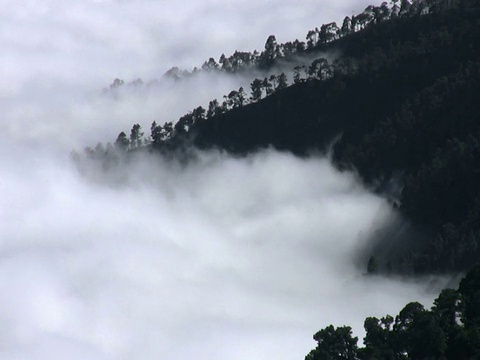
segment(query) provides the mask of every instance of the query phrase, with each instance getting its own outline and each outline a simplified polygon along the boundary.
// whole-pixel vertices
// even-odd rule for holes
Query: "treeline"
[[[322,25],[319,29],[309,30],[306,36],[307,42],[296,41],[278,44],[274,35],[269,36],[265,44],[265,50],[261,52],[236,52],[228,58],[222,53],[218,63],[212,57],[201,66],[202,71],[220,71],[232,73],[248,68],[254,67],[264,69],[272,67],[276,60],[285,58],[290,60],[294,54],[301,54],[321,47],[321,46],[355,33],[368,27],[388,20],[418,16],[452,7],[456,4],[455,1],[414,0],[411,2],[407,0],[393,0],[390,8],[386,1],[379,6],[370,5],[361,13],[352,17],[346,16],[341,27],[334,22]],[[131,150],[140,145],[151,143],[157,146],[162,142],[173,138],[174,134],[183,135],[197,122],[223,114],[233,109],[255,102],[289,86],[287,77],[283,71],[280,75],[273,74],[262,79],[255,78],[250,85],[251,93],[249,97],[242,86],[223,96],[223,102],[216,99],[211,100],[208,105],[208,110],[200,106],[194,109],[178,119],[174,126],[174,121],[166,122],[162,126],[156,122],[152,123],[150,135],[142,140],[128,139],[124,131],[120,133],[116,143],[120,149]],[[357,69],[356,60],[347,56],[330,63],[324,56],[313,60],[309,66],[303,65],[296,65],[293,69],[293,84],[315,80],[327,80],[335,74],[353,75]],[[196,67],[190,72],[173,67],[164,75],[177,79],[197,73],[201,70]],[[127,83],[117,77],[110,86],[111,91],[126,85],[132,87],[139,87],[145,84],[140,78]],[[86,152],[92,154],[93,149],[87,147]],[[132,133],[139,125],[135,124]]]
[[[413,302],[406,305],[395,318],[389,315],[381,318],[369,317],[365,319],[364,326],[366,334],[363,340],[364,346],[359,348],[357,344],[358,338],[353,336],[350,326],[335,327],[331,325],[317,332],[313,337],[318,345],[305,358],[305,360],[390,360],[413,359],[430,359],[435,360],[448,359],[457,360],[478,359],[480,355],[480,265],[476,264],[461,281],[458,290],[448,289],[443,290],[435,300],[433,307],[429,310],[425,309],[423,305],[417,302]]]
[[[441,11],[458,6],[458,2],[453,0],[391,0],[390,3],[382,2],[379,6],[369,5],[359,14],[345,17],[340,27],[335,21],[307,31],[304,42],[297,39],[283,43],[277,43],[275,35],[270,35],[265,42],[264,50],[260,52],[256,50],[252,52],[236,51],[229,57],[222,53],[217,61],[212,57],[205,61],[201,67],[195,67],[190,71],[173,67],[164,74],[165,77],[177,80],[185,78],[204,72],[212,72],[237,73],[254,68],[269,69],[281,60],[287,63],[295,63],[298,56],[302,56],[320,48],[324,45],[362,30],[370,26],[394,19],[412,17]],[[116,78],[108,89],[114,90],[124,85],[135,86],[141,86],[145,84],[140,78],[129,82]],[[146,83],[148,85],[155,85],[159,80],[153,80]]]

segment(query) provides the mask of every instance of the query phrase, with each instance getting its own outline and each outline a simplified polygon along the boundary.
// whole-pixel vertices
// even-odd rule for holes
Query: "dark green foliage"
[[[317,347],[307,355],[306,360],[329,359],[356,359],[367,360],[422,359],[431,360],[442,359],[463,360],[480,358],[480,321],[478,299],[480,291],[480,265],[476,265],[467,274],[461,282],[458,290],[449,289],[443,290],[435,301],[431,310],[426,310],[419,302],[413,302],[406,305],[394,319],[388,315],[381,319],[370,317],[365,320],[364,325],[366,333],[364,340],[364,347],[359,348],[353,343],[350,327],[340,327],[336,329],[331,325],[315,334],[314,338],[318,343]]]
[[[365,320],[364,325],[366,333],[364,340],[365,348],[359,350],[358,354],[360,359],[395,359],[394,354],[391,324],[393,323],[393,318],[388,315],[380,320],[374,317],[370,317]]]
[[[251,88],[251,95],[250,99],[254,102],[260,100],[262,97],[262,95],[263,81],[259,79],[254,79],[250,86]]]
[[[196,144],[201,147],[218,146],[234,152],[244,153],[270,145],[302,155],[314,149],[326,150],[336,136],[342,135],[334,148],[333,157],[339,168],[356,169],[367,183],[380,185],[378,191],[385,191],[383,185],[395,178],[399,191],[386,194],[424,235],[415,244],[386,257],[376,254],[379,271],[391,270],[412,273],[466,269],[480,258],[480,128],[478,115],[480,111],[480,14],[478,8],[470,7],[468,11],[454,10],[422,16],[405,16],[389,21],[379,20],[376,24],[333,42],[318,46],[323,50],[338,50],[344,57],[325,67],[321,73],[321,59],[315,60],[310,69],[313,78],[307,80],[301,65],[295,69],[293,85],[239,111],[219,116],[195,128]],[[259,80],[255,87],[255,101],[260,100],[262,87]],[[391,247],[392,238],[387,238],[378,247]]]
[[[425,310],[422,304],[416,302],[406,305],[395,319],[395,323],[393,328],[394,332],[394,349],[398,355],[407,353],[409,358],[418,359],[437,359],[442,357],[446,348],[445,340],[445,336],[443,331],[438,323],[438,318],[436,318],[432,312]]]
[[[274,35],[270,35],[267,39],[266,43],[265,44],[265,49],[262,53],[259,58],[259,66],[264,68],[268,68],[273,65],[273,64],[275,60],[279,55],[279,47],[277,43],[276,38]]]
[[[358,337],[352,337],[352,332],[350,327],[346,326],[335,328],[331,325],[316,333],[313,337],[316,342],[317,340],[317,347],[308,354],[305,358],[305,360],[338,360],[343,359],[348,360],[352,360],[356,359]]]
[[[462,311],[463,311],[462,321],[465,325],[480,328],[480,264],[479,264],[473,268],[461,282],[459,287],[459,291],[461,298]]]

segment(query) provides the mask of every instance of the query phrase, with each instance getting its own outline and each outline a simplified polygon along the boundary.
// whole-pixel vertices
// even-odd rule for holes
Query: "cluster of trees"
[[[320,46],[341,38],[364,29],[369,26],[392,19],[403,17],[411,17],[428,14],[432,11],[437,11],[454,5],[455,1],[431,0],[392,0],[390,5],[385,1],[379,6],[370,5],[360,14],[345,17],[341,28],[334,22],[322,25],[318,28],[308,31],[304,42],[297,39],[292,42],[278,44],[274,35],[270,35],[267,39],[265,44],[265,48],[260,54],[257,50],[252,53],[248,52],[236,52],[228,58],[223,53],[219,59],[218,64],[212,57],[202,65],[201,70],[211,71],[215,71],[219,70],[231,73],[239,71],[253,66],[257,66],[261,68],[269,68],[274,64],[275,60],[280,58],[289,59],[296,55],[316,49]],[[192,73],[196,73],[200,70],[195,68]]]
[[[144,140],[147,142],[151,141],[152,145],[157,148],[163,146],[165,142],[170,141],[176,136],[177,138],[184,137],[197,124],[201,122],[226,113],[233,109],[240,108],[250,103],[259,101],[262,97],[270,95],[279,90],[286,88],[288,85],[286,75],[283,73],[277,76],[273,74],[268,78],[266,76],[263,80],[255,79],[251,84],[251,95],[249,97],[242,86],[237,90],[230,91],[228,95],[224,95],[221,104],[216,98],[210,101],[207,110],[200,106],[187,113],[179,118],[175,125],[171,122],[166,122],[163,126],[158,124],[154,121],[151,126],[151,135],[149,140]]]
[[[429,310],[425,309],[423,305],[417,302],[413,302],[406,305],[395,318],[389,315],[381,318],[369,317],[365,319],[364,326],[366,334],[363,340],[364,347],[358,347],[358,338],[353,336],[350,326],[335,327],[331,325],[317,332],[313,337],[318,345],[304,359],[309,360],[333,360],[337,359],[360,360],[441,359],[477,359],[480,353],[480,265],[478,264],[469,271],[460,283],[458,290],[448,289],[443,290],[435,300],[433,307]]]
[[[324,45],[379,23],[393,19],[419,16],[447,9],[458,5],[459,1],[451,0],[391,0],[390,4],[383,1],[380,6],[368,5],[363,12],[359,14],[345,17],[341,26],[337,26],[336,22],[327,23],[308,31],[305,38],[306,42],[297,39],[278,44],[275,35],[270,35],[265,42],[264,50],[260,52],[256,50],[251,52],[236,51],[228,57],[222,53],[217,62],[213,57],[206,60],[200,68],[196,67],[191,71],[180,69],[174,66],[165,73],[165,77],[178,80],[203,72],[221,71],[227,73],[235,73],[257,67],[264,69],[270,69],[279,58],[288,62],[294,61],[294,57],[318,49]],[[123,80],[117,78],[110,86],[111,91],[125,84]],[[144,83],[140,78],[128,83],[128,85],[140,86]],[[159,82],[154,80],[147,83],[151,85]]]
[[[136,124],[132,127],[130,138],[122,131],[115,142],[117,149],[125,150],[132,150],[142,145],[153,144],[154,147],[159,147],[176,136],[183,136],[198,123],[228,112],[233,109],[239,108],[258,101],[288,87],[288,78],[284,72],[278,75],[272,74],[268,77],[262,79],[256,78],[250,83],[250,97],[245,91],[243,87],[230,91],[228,95],[224,95],[221,103],[217,98],[210,101],[207,109],[200,106],[190,111],[179,118],[175,125],[171,122],[165,122],[163,126],[154,121],[151,126],[150,137],[136,140],[135,136],[140,132],[137,128],[141,125]],[[294,68],[294,83],[296,84],[312,80],[327,80],[336,73],[340,73],[344,74],[348,73],[353,74],[356,68],[350,59],[339,59],[330,64],[328,60],[324,57],[313,60],[310,66],[299,65]],[[110,87],[113,88],[123,85],[123,81],[116,79]],[[141,84],[141,80],[138,80],[131,84],[136,85]],[[86,152],[93,152],[92,148],[87,148]]]
[[[187,134],[194,125],[200,122],[228,112],[233,109],[242,107],[260,100],[288,87],[288,79],[284,72],[278,75],[273,74],[263,79],[256,78],[251,82],[250,87],[251,91],[249,97],[242,86],[237,90],[233,90],[227,95],[223,95],[223,101],[219,103],[218,99],[214,99],[209,102],[208,109],[204,109],[201,105],[179,118],[175,125],[171,122],[165,122],[163,126],[154,121],[151,126],[149,138],[143,138],[143,133],[139,124],[135,124],[132,128],[129,139],[124,131],[119,134],[115,143],[116,148],[124,151],[131,150],[143,145],[152,144],[156,147],[162,146],[165,142],[173,138],[174,134],[178,136]],[[302,66],[296,66],[294,74],[294,83],[298,83],[308,81],[314,79],[321,80],[325,80],[331,77],[335,72],[342,72],[353,71],[353,66],[347,67],[345,61],[339,60],[330,65],[326,58],[314,59],[310,67]],[[110,87],[114,88],[123,85],[122,80],[116,79]],[[87,147],[86,152],[90,153],[95,150]],[[141,133],[141,140],[137,136]],[[139,84],[138,80],[135,84]]]

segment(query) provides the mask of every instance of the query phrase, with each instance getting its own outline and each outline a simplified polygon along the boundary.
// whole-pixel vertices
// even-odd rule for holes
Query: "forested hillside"
[[[252,81],[250,97],[242,87],[224,96],[224,101],[212,100],[206,110],[201,105],[175,122],[153,123],[147,141],[139,124],[135,124],[129,137],[122,131],[114,144],[86,150],[87,158],[101,163],[104,169],[108,169],[129,153],[145,150],[173,156],[192,146],[202,149],[220,148],[240,156],[270,146],[304,156],[314,152],[327,152],[333,144],[333,160],[339,168],[357,171],[368,186],[390,199],[422,235],[415,237],[415,244],[392,244],[394,238],[383,237],[370,254],[370,270],[409,273],[447,272],[467,269],[480,259],[480,128],[479,124],[480,104],[480,9],[476,1],[401,1],[400,6],[393,0],[393,8],[386,5],[368,7],[363,14],[345,18],[343,25],[328,24],[307,33],[307,44],[299,41],[277,45],[274,37],[269,37],[262,53],[236,53],[228,59],[223,54],[219,65],[212,58],[188,76],[200,71],[243,71],[247,68],[257,67],[271,72],[272,76]],[[293,66],[293,83],[289,84],[285,72],[275,75],[276,68],[284,69],[286,64]],[[301,65],[301,58],[314,58],[310,66]],[[86,158],[75,155],[80,165]],[[119,79],[110,91],[123,84]],[[178,76],[178,69],[170,72],[170,76]]]

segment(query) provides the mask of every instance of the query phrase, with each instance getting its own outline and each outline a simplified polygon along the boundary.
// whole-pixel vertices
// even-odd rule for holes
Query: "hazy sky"
[[[365,316],[395,314],[409,301],[418,300],[429,306],[446,279],[401,280],[365,277],[355,254],[367,243],[369,233],[396,216],[386,203],[363,188],[353,174],[338,173],[325,158],[314,157],[302,160],[270,150],[239,160],[217,152],[199,154],[199,161],[186,166],[146,158],[124,173],[122,186],[111,186],[82,178],[68,159],[71,149],[113,140],[120,131],[127,131],[138,121],[147,131],[151,122],[174,121],[185,112],[250,82],[247,77],[203,76],[181,83],[168,82],[148,92],[125,90],[114,96],[101,93],[116,76],[127,80],[159,78],[172,65],[190,69],[207,59],[240,50],[262,49],[267,36],[274,33],[280,42],[304,38],[308,29],[358,12],[369,4],[365,1],[228,1],[178,2],[142,0],[28,1],[0,1],[0,111],[0,307],[0,359],[175,359],[302,359],[314,345],[312,334],[328,324],[352,324],[359,336]]]

